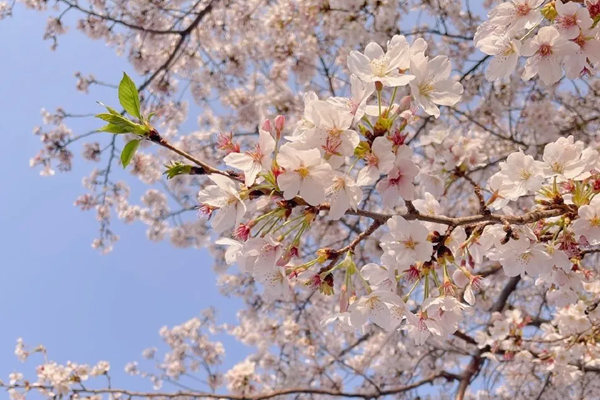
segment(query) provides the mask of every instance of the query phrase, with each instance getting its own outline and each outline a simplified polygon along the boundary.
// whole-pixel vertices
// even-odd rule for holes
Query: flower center
[[[593,227],[600,227],[600,216],[594,216],[590,221],[590,225]]]
[[[310,172],[309,170],[306,166],[302,165],[302,166],[295,170],[295,172],[299,174],[302,179],[303,179],[309,176]]]
[[[528,180],[532,175],[530,171],[523,169],[521,171],[520,169],[520,174],[519,174],[521,179],[524,180]]]
[[[550,45],[545,43],[546,44],[542,44],[539,49],[539,54],[543,57],[547,57],[551,55],[552,55],[552,48]]]
[[[370,166],[377,166],[379,161],[377,156],[376,155],[372,153],[368,153],[365,157],[365,159],[366,163]]]
[[[251,157],[254,161],[259,162],[261,162],[263,156],[260,148],[259,145],[256,145],[254,149],[252,150],[247,151],[246,154]]]
[[[359,104],[357,103],[352,99],[348,99],[347,102],[347,106],[350,110],[351,115],[355,115],[359,107]]]
[[[509,56],[515,53],[516,53],[516,48],[515,50],[514,44],[511,43],[509,46],[505,47],[501,53],[502,56]]]
[[[422,84],[419,87],[420,94],[424,96],[428,96],[434,91],[434,87],[430,82],[426,82]]]
[[[531,253],[527,252],[525,253],[523,253],[517,257],[517,261],[521,263],[521,264],[528,265],[530,262],[532,257]]]
[[[564,170],[564,166],[558,162],[554,162],[551,167],[551,168],[553,172],[562,174]]]
[[[338,150],[342,143],[342,140],[339,134],[342,131],[336,130],[338,131],[333,130],[329,132],[329,136],[327,137],[325,145],[322,146],[326,153],[324,157],[327,161],[334,155],[341,155]]]
[[[577,25],[577,20],[575,15],[569,15],[558,18],[557,17],[557,22],[562,28],[566,29]]]
[[[334,179],[333,189],[337,191],[345,188],[345,183],[344,179],[338,176],[337,175]]]
[[[400,242],[408,249],[410,249],[414,250],[416,246],[417,243],[414,241],[412,237],[408,237],[410,238]]]
[[[581,33],[578,37],[573,40],[573,42],[577,43],[580,47],[581,48],[583,48],[585,46],[586,42],[586,39]]]
[[[389,63],[389,59],[385,56],[375,59],[371,60],[370,62],[370,66],[373,74],[378,77],[385,77],[388,67]]]
[[[523,16],[527,16],[531,10],[531,7],[527,4],[520,4],[516,6],[517,15],[523,17]]]

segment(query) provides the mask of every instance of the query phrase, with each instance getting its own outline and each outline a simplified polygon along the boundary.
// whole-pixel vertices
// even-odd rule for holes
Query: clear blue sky
[[[3,140],[0,150],[1,189],[0,200],[0,265],[2,272],[0,299],[0,378],[5,381],[10,372],[28,370],[13,355],[17,336],[32,345],[42,343],[48,348],[50,358],[60,362],[68,360],[92,364],[103,359],[111,361],[115,387],[126,386],[139,389],[150,387],[140,378],[129,378],[122,369],[128,361],[140,360],[143,348],[161,344],[158,329],[164,325],[172,326],[188,320],[210,305],[220,305],[220,321],[234,321],[238,302],[220,296],[208,253],[202,250],[178,250],[165,243],[154,244],[146,239],[144,226],[140,223],[133,226],[114,226],[121,237],[113,253],[103,257],[89,246],[98,229],[93,213],[80,211],[72,206],[74,199],[85,191],[80,180],[95,166],[76,156],[73,173],[58,173],[52,178],[39,177],[39,170],[29,168],[29,159],[40,150],[39,138],[32,134],[32,127],[41,124],[40,111],[42,106],[51,111],[62,105],[70,113],[90,113],[98,110],[95,100],[116,103],[116,91],[92,88],[89,96],[76,91],[74,72],[93,73],[100,80],[117,83],[123,70],[131,71],[127,63],[102,43],[86,38],[71,25],[71,32],[61,38],[58,49],[53,52],[42,38],[47,15],[29,11],[17,4],[14,17],[0,22],[0,48],[3,58],[0,68],[0,130]],[[91,119],[69,123],[75,134],[88,131],[98,123]],[[235,344],[227,359],[227,364],[243,359],[242,347]],[[118,178],[134,184],[135,178],[117,168]],[[193,114],[182,132],[193,131],[195,118]],[[141,188],[138,184],[137,197],[133,200],[138,202]],[[226,344],[231,345],[233,341],[225,337]]]

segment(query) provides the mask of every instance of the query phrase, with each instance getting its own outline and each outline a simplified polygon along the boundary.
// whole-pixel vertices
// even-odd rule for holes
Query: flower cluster
[[[480,26],[474,40],[475,44],[482,52],[493,57],[487,68],[485,76],[491,81],[509,77],[517,68],[520,56],[528,57],[521,78],[527,81],[538,75],[547,86],[559,81],[563,75],[563,69],[568,79],[574,79],[583,74],[592,73],[600,60],[600,40],[599,31],[596,26],[599,21],[596,2],[587,0],[582,4],[573,1],[565,2],[561,0],[548,3],[542,0],[514,0],[499,4],[489,12],[487,21]]]

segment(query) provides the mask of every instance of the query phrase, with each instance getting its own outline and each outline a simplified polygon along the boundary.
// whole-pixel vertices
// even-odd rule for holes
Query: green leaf
[[[136,117],[141,120],[139,93],[135,84],[125,72],[120,83],[118,91],[118,95],[121,106],[131,115]]]
[[[186,174],[190,174],[192,170],[192,166],[191,165],[187,165],[180,162],[172,162],[171,165],[166,165],[164,166],[168,169],[162,174],[167,175],[168,180],[169,179],[173,179],[172,178],[178,175]]]
[[[127,127],[120,126],[112,124],[108,124],[97,130],[100,132],[107,132],[115,134],[117,134],[132,133],[130,129]]]
[[[107,113],[97,114],[96,117],[110,123],[99,130],[118,134],[121,133],[134,133],[140,135],[144,135],[148,132],[150,128],[143,125],[136,124],[120,114]]]
[[[125,146],[121,154],[121,161],[124,169],[128,166],[132,159],[140,144],[141,140],[130,140]]]

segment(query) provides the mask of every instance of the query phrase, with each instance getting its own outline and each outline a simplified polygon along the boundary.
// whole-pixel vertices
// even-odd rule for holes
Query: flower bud
[[[264,121],[261,127],[261,129],[270,133],[272,132],[272,129],[270,119],[269,121],[268,119]]]
[[[555,2],[553,1],[543,7],[540,11],[543,16],[551,22],[553,22],[556,17],[557,17],[558,13],[555,6]]]
[[[275,129],[278,134],[279,134],[284,130],[285,124],[285,117],[282,115],[278,115],[275,119]]]
[[[411,96],[406,96],[401,99],[398,107],[396,111],[397,114],[402,114],[402,113],[411,109]]]
[[[452,278],[454,282],[458,287],[463,288],[467,285],[470,281],[469,277],[460,269],[458,269],[453,273]]]

